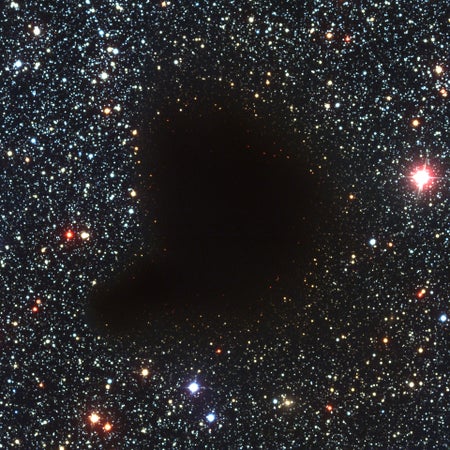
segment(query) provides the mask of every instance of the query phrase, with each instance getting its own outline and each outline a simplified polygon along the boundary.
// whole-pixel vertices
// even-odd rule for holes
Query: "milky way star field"
[[[1,51],[0,216],[0,448],[37,449],[444,449],[449,447],[449,164],[450,17],[446,1],[244,1],[41,1],[6,1],[0,10]]]

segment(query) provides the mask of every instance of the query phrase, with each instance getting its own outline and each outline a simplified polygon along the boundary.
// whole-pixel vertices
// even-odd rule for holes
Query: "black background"
[[[190,314],[225,313],[244,315],[255,306],[265,291],[280,281],[285,282],[303,275],[315,244],[315,233],[318,227],[324,228],[328,218],[333,216],[328,188],[308,170],[307,161],[301,159],[302,149],[296,146],[296,157],[291,157],[292,150],[269,121],[253,117],[241,109],[238,103],[230,100],[224,106],[195,104],[186,111],[165,111],[154,127],[142,138],[143,156],[141,171],[143,181],[145,218],[143,239],[155,244],[144,258],[136,258],[120,273],[115,273],[107,283],[100,286],[91,301],[93,323],[109,329],[126,333],[146,328],[150,317],[168,312],[183,317]]]

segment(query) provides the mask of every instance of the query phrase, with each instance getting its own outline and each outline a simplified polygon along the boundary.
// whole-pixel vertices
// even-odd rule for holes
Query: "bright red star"
[[[68,230],[65,234],[65,237],[70,240],[71,239],[74,237],[74,232],[72,230]]]
[[[421,289],[421,290],[416,293],[418,294],[416,294],[418,299],[419,299],[423,298],[426,293],[426,289],[424,288]]]
[[[423,168],[417,169],[412,175],[412,179],[416,185],[419,190],[423,190],[424,186],[428,184],[432,178],[430,172],[425,165]]]

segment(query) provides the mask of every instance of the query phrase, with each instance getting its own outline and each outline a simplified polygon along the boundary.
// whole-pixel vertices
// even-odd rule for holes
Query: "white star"
[[[189,391],[193,394],[197,392],[198,391],[200,387],[198,383],[196,382],[192,382],[188,387]]]

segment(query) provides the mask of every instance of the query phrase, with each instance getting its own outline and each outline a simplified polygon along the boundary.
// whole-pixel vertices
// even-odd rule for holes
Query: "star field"
[[[0,448],[122,449],[183,448],[445,448],[448,444],[448,350],[449,240],[448,165],[449,15],[444,1],[381,2],[311,1],[299,5],[279,2],[119,2],[86,0],[78,2],[8,2],[1,8],[1,76],[0,275],[2,297],[0,315]],[[283,138],[275,156],[288,163],[303,160],[310,174],[328,188],[331,215],[307,237],[313,249],[298,271],[275,279],[259,295],[256,313],[231,320],[224,315],[196,313],[181,319],[166,312],[148,318],[145,336],[117,336],[98,331],[88,320],[90,294],[118,272],[161,251],[157,195],[161,186],[157,159],[148,164],[161,123],[193,113],[198,105],[214,113],[237,103],[242,114]]]

